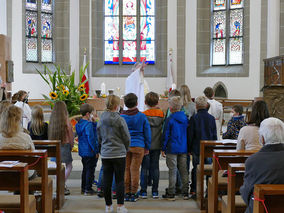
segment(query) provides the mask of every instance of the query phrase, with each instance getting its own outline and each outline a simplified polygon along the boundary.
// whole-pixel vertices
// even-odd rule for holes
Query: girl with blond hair
[[[182,85],[180,88],[181,98],[183,107],[183,111],[184,111],[188,118],[188,119],[192,118],[190,117],[196,113],[196,104],[192,101],[191,96],[190,90],[189,89],[187,85]]]
[[[48,140],[48,125],[45,121],[44,123],[44,116],[42,107],[39,105],[37,105],[32,108],[32,111],[31,116],[32,114],[31,120],[28,124],[28,130],[30,133],[30,135],[33,140]]]

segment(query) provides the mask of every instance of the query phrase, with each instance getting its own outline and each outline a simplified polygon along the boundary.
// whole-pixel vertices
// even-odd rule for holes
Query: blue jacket
[[[79,155],[82,157],[92,157],[99,153],[98,143],[97,138],[97,133],[96,131],[97,123],[89,121],[84,119],[80,119],[80,120],[76,125],[76,131],[78,135],[78,141]]]
[[[131,138],[130,147],[140,147],[149,150],[151,145],[151,130],[150,125],[146,116],[146,115],[140,112],[136,109],[134,110],[129,110],[122,112],[121,117],[123,117],[125,120],[127,124]]]
[[[215,119],[212,115],[210,115],[206,109],[201,109],[193,116],[192,116],[189,122],[188,135],[188,142],[189,152],[195,154],[199,156],[200,154],[200,140],[217,140],[217,135]]]
[[[179,111],[172,114],[166,120],[163,133],[163,141],[162,150],[166,152],[168,154],[184,154],[188,152],[187,143],[187,135],[188,121],[187,117],[183,111]]]

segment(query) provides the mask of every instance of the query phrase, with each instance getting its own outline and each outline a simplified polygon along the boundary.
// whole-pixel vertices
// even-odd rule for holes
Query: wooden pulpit
[[[270,116],[280,118],[283,122],[284,120],[284,67],[284,56],[280,56],[271,58],[264,60],[265,67],[264,84],[263,92],[264,100],[268,105]]]

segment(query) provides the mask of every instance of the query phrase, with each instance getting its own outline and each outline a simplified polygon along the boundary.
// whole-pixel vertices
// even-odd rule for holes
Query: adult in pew
[[[22,127],[26,129],[27,129],[28,123],[31,119],[31,110],[28,104],[28,93],[22,89],[15,94],[16,101],[15,105],[23,110],[22,117]]]
[[[253,212],[253,193],[255,184],[284,184],[284,123],[280,120],[276,118],[268,118],[263,120],[260,126],[259,131],[260,141],[263,145],[259,152],[253,155],[248,158],[245,164],[245,168],[244,183],[240,190],[242,197],[248,206],[246,213]]]
[[[231,114],[231,118],[228,123],[227,128],[227,130],[224,134],[223,132],[222,138],[225,139],[237,139],[239,134],[240,129],[245,126],[246,126],[246,124],[244,120],[244,116],[242,115],[243,111],[243,106],[238,104],[239,105],[234,105],[232,108]]]
[[[237,146],[236,150],[257,150],[261,149],[262,145],[262,144],[259,143],[259,132],[258,132],[260,124],[263,120],[269,117],[269,113],[267,105],[264,101],[260,100],[260,101],[255,102],[252,108],[252,112],[248,124],[249,125],[242,128],[241,129],[238,136]]]
[[[43,110],[41,106],[39,105],[37,105],[33,107],[31,116],[32,114],[31,120],[28,124],[28,130],[32,140],[48,140],[48,125],[44,120]]]
[[[66,169],[65,170],[65,182],[67,181],[68,177],[69,177],[73,167],[72,164],[73,159],[71,153],[74,143],[74,137],[72,127],[69,121],[69,118],[67,109],[66,104],[62,101],[57,101],[54,106],[53,110],[50,117],[50,120],[48,128],[48,139],[51,140],[60,140],[61,142],[61,161],[66,164],[65,165]],[[69,189],[65,185],[65,195],[69,195],[70,193]]]
[[[197,112],[198,113],[193,116],[192,116],[189,122],[188,133],[188,140],[189,154],[190,152],[193,158],[193,167],[191,177],[190,193],[191,193],[193,198],[197,197],[196,196],[196,175],[197,165],[199,164],[200,148],[200,140],[217,140],[217,135],[215,119],[213,116],[208,113],[207,108],[207,98],[203,96],[198,96],[195,101]],[[204,163],[210,163],[207,158]]]

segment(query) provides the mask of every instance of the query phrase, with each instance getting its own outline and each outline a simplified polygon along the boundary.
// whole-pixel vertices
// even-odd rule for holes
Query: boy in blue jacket
[[[175,200],[175,190],[177,170],[178,169],[181,177],[182,185],[182,192],[184,199],[188,199],[188,181],[187,158],[188,151],[187,142],[187,135],[188,121],[187,117],[184,112],[180,111],[182,106],[182,104],[180,96],[175,96],[169,99],[169,106],[171,113],[170,117],[168,117],[165,123],[163,134],[162,155],[164,157],[166,157],[166,163],[169,170],[169,185],[168,190],[164,196],[162,197],[171,200]]]
[[[151,143],[151,129],[146,115],[140,112],[137,107],[137,96],[133,93],[128,93],[124,98],[124,102],[128,110],[122,112],[121,115],[125,120],[127,124],[131,138],[129,149],[126,156],[125,182],[125,200],[128,201],[135,202],[138,198],[137,194],[139,183],[139,171],[144,155],[148,155]]]
[[[80,108],[80,112],[83,117],[76,125],[76,131],[78,135],[78,139],[79,153],[82,159],[83,169],[81,179],[82,177],[81,188],[81,193],[85,195],[94,195],[95,191],[92,188],[92,184],[94,180],[94,174],[97,162],[99,156],[99,152],[96,129],[97,125],[93,116],[94,109],[92,105],[87,104],[83,104]]]

